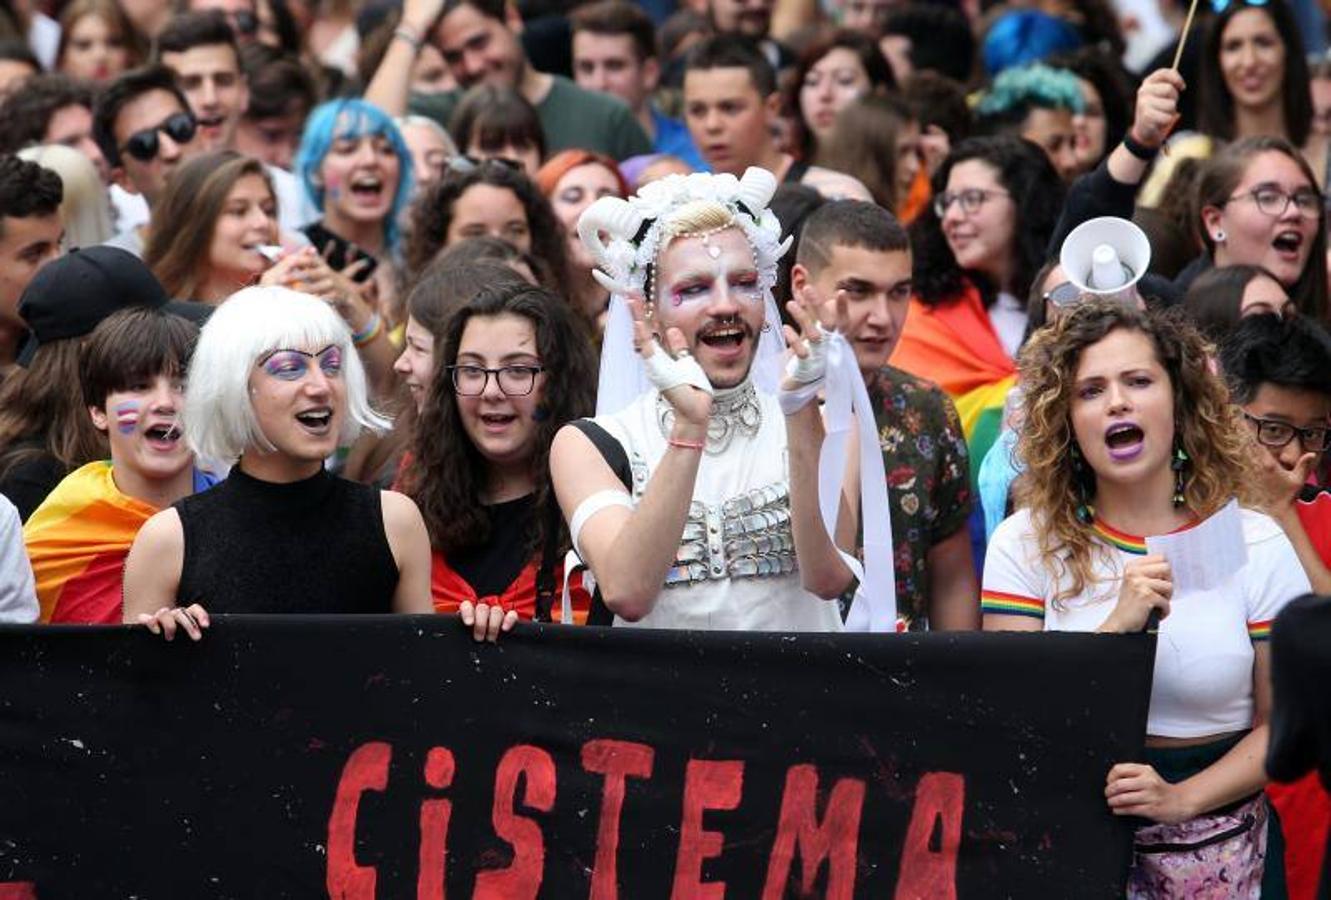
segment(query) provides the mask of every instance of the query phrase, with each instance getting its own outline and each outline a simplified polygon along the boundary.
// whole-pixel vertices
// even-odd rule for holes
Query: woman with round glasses
[[[1229,534],[1247,558],[1227,556],[1210,564],[1236,563],[1224,578],[1186,580],[1179,560],[1148,553],[1147,537],[1226,523],[1205,521],[1237,498],[1244,504],[1253,484],[1246,439],[1225,387],[1206,365],[1206,341],[1174,316],[1142,311],[1114,299],[1085,300],[1033,336],[1021,355],[1022,422],[1017,451],[1026,464],[1019,511],[999,525],[988,547],[981,601],[986,630],[1139,633],[1157,613],[1159,630],[1143,759],[1121,761],[1107,772],[1104,795],[1113,814],[1140,823],[1127,893],[1130,898],[1284,896],[1262,890],[1283,873],[1278,829],[1262,792],[1270,699],[1268,644],[1270,622],[1284,605],[1310,587],[1288,538],[1274,520],[1247,508],[1232,509]]]
[[[1206,268],[1243,264],[1262,267],[1276,277],[1300,312],[1322,320],[1327,316],[1326,228],[1324,202],[1308,163],[1293,145],[1278,137],[1248,137],[1228,145],[1204,165],[1197,188],[1198,222],[1206,252],[1179,274],[1178,284],[1187,285]]]
[[[549,472],[549,448],[556,432],[566,423],[592,413],[597,364],[575,313],[551,291],[525,284],[512,283],[485,288],[453,314],[435,351],[435,367],[414,435],[411,460],[400,482],[422,510],[434,550],[432,592],[436,611],[455,612],[467,601],[476,604],[476,627],[534,618],[548,620],[569,542],[552,490]]]
[[[911,226],[915,296],[891,364],[939,384],[957,405],[975,470],[999,433],[1005,396],[1016,381],[1014,359],[1027,327],[1026,298],[1034,276],[1044,262],[1046,247],[1060,212],[1064,191],[1063,182],[1043,151],[1037,145],[1015,137],[990,137],[965,140],[956,146],[933,176],[934,203]]]

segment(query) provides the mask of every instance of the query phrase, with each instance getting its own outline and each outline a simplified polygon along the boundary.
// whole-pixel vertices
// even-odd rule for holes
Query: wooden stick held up
[[[1171,67],[1177,73],[1186,42],[1190,32],[1198,4],[1198,0],[1191,0],[1189,8],[1180,36]]]

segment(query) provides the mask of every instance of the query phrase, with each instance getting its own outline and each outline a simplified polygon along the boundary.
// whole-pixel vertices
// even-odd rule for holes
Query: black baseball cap
[[[44,266],[34,277],[21,296],[17,312],[29,327],[28,336],[19,353],[17,361],[20,366],[28,367],[39,345],[71,338],[82,337],[92,332],[99,323],[113,313],[131,306],[162,308],[202,325],[213,309],[207,305],[171,301],[160,283],[143,261],[127,250],[100,245],[74,250]]]

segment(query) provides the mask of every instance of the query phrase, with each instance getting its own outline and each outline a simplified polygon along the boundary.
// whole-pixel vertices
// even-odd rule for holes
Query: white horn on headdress
[[[607,249],[599,234],[604,231],[613,239],[632,240],[643,224],[643,215],[626,200],[616,197],[601,197],[586,209],[579,219],[577,227],[579,238],[597,263],[603,264],[608,261]]]
[[[755,218],[760,217],[774,195],[778,185],[775,176],[767,170],[759,167],[748,167],[742,176],[738,193],[738,199]]]

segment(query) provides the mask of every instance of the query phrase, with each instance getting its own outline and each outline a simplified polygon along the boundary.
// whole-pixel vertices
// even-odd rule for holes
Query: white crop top
[[[1291,544],[1278,524],[1263,514],[1243,508],[1241,515],[1249,562],[1222,589],[1178,596],[1160,626],[1146,733],[1159,737],[1196,738],[1249,729],[1253,720],[1253,642],[1267,640],[1271,623],[1284,604],[1310,590],[1309,582]],[[1144,539],[1114,531],[1098,521],[1094,527],[1106,550],[1093,556],[1093,570],[1099,578],[1076,597],[1053,603],[1058,587],[1052,574],[1039,563],[1036,533],[1029,510],[1022,509],[999,525],[988,546],[983,574],[982,609],[987,614],[1025,615],[1040,619],[1046,631],[1096,631],[1116,606],[1124,563],[1145,552]]]

